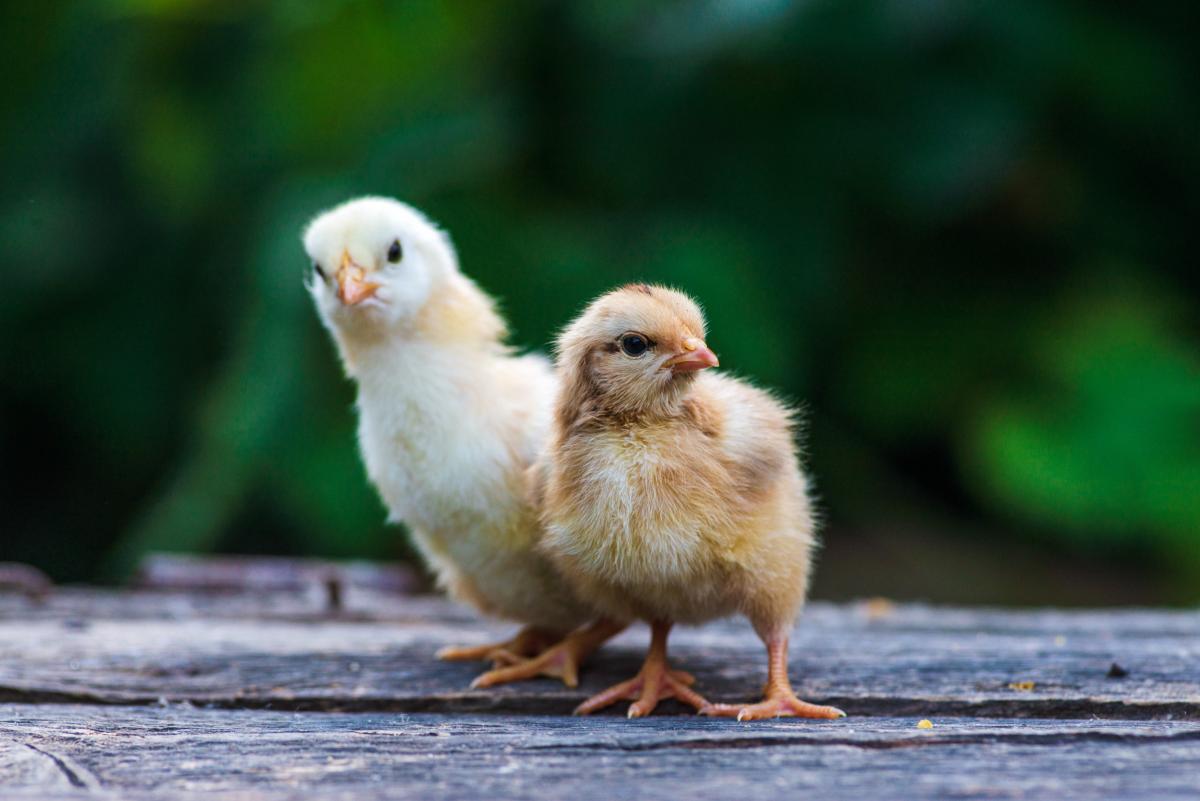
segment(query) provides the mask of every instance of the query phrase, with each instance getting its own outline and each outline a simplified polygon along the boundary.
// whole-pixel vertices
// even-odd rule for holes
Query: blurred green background
[[[354,446],[353,392],[301,286],[308,267],[297,237],[306,220],[327,205],[364,192],[394,195],[422,208],[454,235],[465,271],[502,300],[519,346],[539,348],[594,294],[631,278],[676,284],[704,301],[721,363],[807,405],[809,458],[828,525],[814,594],[1007,603],[1194,603],[1200,600],[1200,54],[1191,4],[984,0],[620,2],[202,2],[198,0],[93,0],[75,3],[5,4],[0,14],[0,122],[3,378],[0,387],[4,518],[0,559],[34,563],[61,581],[118,579],[148,549],[410,558],[365,480]]]

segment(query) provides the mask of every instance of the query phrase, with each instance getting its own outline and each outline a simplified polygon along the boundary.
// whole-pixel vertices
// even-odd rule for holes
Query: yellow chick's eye
[[[622,336],[620,340],[620,347],[625,354],[632,357],[638,357],[645,353],[649,347],[649,343],[642,335],[634,333],[629,333]]]
[[[327,280],[326,274],[318,262],[314,261],[312,264],[312,266],[317,275],[323,280]]]
[[[387,253],[387,260],[391,263],[396,263],[400,262],[403,256],[403,250],[401,244],[397,238],[390,246]]]

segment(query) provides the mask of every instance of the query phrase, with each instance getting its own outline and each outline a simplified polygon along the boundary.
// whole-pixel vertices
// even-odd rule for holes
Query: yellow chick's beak
[[[704,341],[694,337],[689,337],[683,341],[683,350],[663,364],[674,372],[691,372],[719,366],[719,362],[715,353],[707,347]]]
[[[365,281],[365,270],[361,267],[354,263],[348,251],[344,251],[336,277],[338,288],[337,296],[345,305],[355,305],[374,295],[380,285],[376,282]]]

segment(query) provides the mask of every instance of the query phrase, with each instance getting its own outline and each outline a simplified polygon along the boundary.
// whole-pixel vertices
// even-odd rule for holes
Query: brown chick
[[[581,715],[630,698],[629,717],[648,715],[662,698],[674,697],[709,715],[735,716],[740,720],[784,716],[835,718],[845,715],[839,709],[802,702],[794,693],[787,674],[788,636],[806,595],[815,524],[794,441],[792,412],[769,394],[737,379],[702,371],[719,364],[705,342],[705,321],[696,303],[678,291],[636,283],[598,298],[561,334],[558,343],[559,392],[548,450],[532,471],[532,489],[547,531],[540,544],[582,599],[615,620],[648,620],[652,629],[651,647],[639,674],[585,701],[577,710]],[[669,667],[666,656],[668,631],[675,622],[700,623],[735,613],[745,614],[767,647],[769,671],[764,700],[750,705],[712,705],[690,688],[692,677]]]

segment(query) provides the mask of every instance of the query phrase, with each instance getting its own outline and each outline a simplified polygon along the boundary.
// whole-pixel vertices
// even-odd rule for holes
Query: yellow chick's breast
[[[722,470],[694,470],[683,455],[704,443],[692,442],[692,433],[674,425],[651,428],[607,430],[588,437],[588,442],[568,444],[562,468],[553,472],[547,498],[545,547],[581,594],[615,617],[669,618],[681,622],[697,622],[738,612],[730,581],[737,567],[737,538],[731,530],[730,500],[723,488],[728,482]]]

